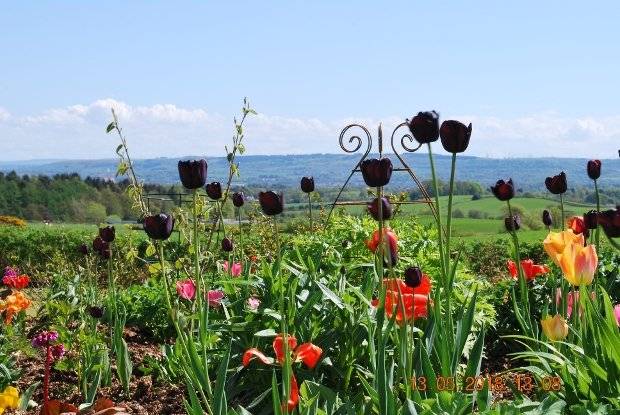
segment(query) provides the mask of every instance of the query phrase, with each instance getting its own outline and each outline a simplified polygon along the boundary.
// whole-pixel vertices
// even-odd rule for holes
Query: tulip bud
[[[584,218],[575,216],[568,219],[567,223],[567,227],[573,231],[576,235],[583,234],[586,239],[589,235],[589,230],[586,225]]]
[[[109,243],[114,241],[115,237],[115,228],[112,226],[107,226],[99,229],[99,235],[103,241],[107,242]]]
[[[417,288],[421,284],[422,280],[422,270],[418,267],[410,267],[405,270],[405,283],[408,287],[413,288]]]
[[[387,220],[391,219],[393,211],[392,210],[392,206],[387,198],[383,197],[381,198],[382,206],[382,214],[383,220]],[[378,198],[374,198],[372,202],[367,205],[367,209],[374,219],[378,221],[380,220],[379,215],[379,203]]]
[[[91,316],[92,317],[96,319],[100,319],[103,317],[104,311],[103,307],[99,306],[92,306],[88,308],[88,312]]]
[[[84,255],[88,255],[89,254],[89,250],[87,245],[83,243],[84,244],[79,245],[78,248],[78,252]]]
[[[145,217],[143,227],[148,236],[152,239],[159,240],[165,240],[169,238],[173,230],[175,221],[171,214],[169,215],[162,213],[159,214]]]
[[[567,184],[566,175],[563,171],[558,175],[545,178],[545,185],[550,192],[554,194],[561,194],[565,193],[567,189]]]
[[[459,153],[464,152],[467,148],[470,140],[472,129],[472,125],[471,123],[467,126],[460,122],[455,120],[449,120],[443,122],[440,129],[441,142],[444,149],[451,153]]]
[[[551,227],[553,223],[551,214],[548,209],[547,211],[546,208],[543,212],[542,217],[543,224],[547,227]]]
[[[509,216],[505,218],[505,227],[508,232],[511,232],[519,230],[521,226],[521,219],[519,215],[517,214],[518,215],[514,215],[511,217]]]
[[[217,200],[221,199],[222,195],[222,191],[221,184],[218,182],[213,182],[206,185],[206,192],[209,197],[213,200]]]
[[[302,177],[300,184],[301,190],[305,193],[310,193],[314,191],[315,189],[314,178],[312,177]]]
[[[198,189],[205,185],[207,177],[207,162],[203,159],[198,160],[178,161],[178,168],[180,179],[184,187],[188,189]]]
[[[360,163],[360,167],[365,183],[370,187],[377,187],[384,186],[388,184],[392,175],[393,167],[391,160],[388,158],[382,158],[380,159],[366,159]]]
[[[439,114],[435,111],[431,111],[427,112],[420,112],[409,121],[408,122],[408,126],[413,136],[419,144],[424,144],[436,141],[439,137]]]
[[[598,212],[595,210],[591,210],[589,211],[583,215],[583,219],[585,227],[588,229],[596,229],[597,227],[597,220]]]
[[[273,191],[269,191],[265,192],[259,192],[259,203],[265,215],[269,216],[273,216],[279,214],[283,212],[284,202],[284,197],[282,193],[276,193]]]
[[[221,243],[221,247],[224,252],[232,252],[234,247],[233,248],[233,243],[229,238],[225,237],[226,238],[223,238]]]
[[[100,236],[96,236],[98,237],[94,238],[93,243],[92,245],[94,250],[98,252],[104,249],[108,246],[107,242],[105,242]]]
[[[491,186],[491,190],[495,197],[501,201],[507,201],[513,198],[515,194],[514,187],[512,179],[510,179],[506,182],[503,180],[498,180],[495,186]]]
[[[548,316],[541,320],[541,324],[543,332],[548,339],[552,341],[556,341],[564,339],[568,334],[568,325],[561,315],[557,314],[554,317]]]
[[[244,205],[245,197],[244,199],[244,194],[241,192],[235,192],[234,194],[233,192],[232,199],[233,205],[238,208],[242,207]]]
[[[601,173],[601,161],[599,160],[591,160],[587,162],[587,171],[588,175],[592,180],[596,180],[600,177]]]
[[[606,235],[610,238],[615,238],[620,237],[620,207],[616,207],[616,209],[607,210],[598,213],[597,218],[597,223],[601,225]]]

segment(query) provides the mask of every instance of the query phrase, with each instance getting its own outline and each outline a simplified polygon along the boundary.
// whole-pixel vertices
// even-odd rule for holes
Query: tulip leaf
[[[106,133],[109,133],[116,128],[116,124],[113,120],[112,122],[110,122],[106,128]]]

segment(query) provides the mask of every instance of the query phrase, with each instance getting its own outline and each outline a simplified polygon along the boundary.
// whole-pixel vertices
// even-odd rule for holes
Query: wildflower
[[[531,281],[537,276],[545,274],[549,272],[549,268],[545,265],[534,264],[534,262],[530,259],[521,260],[521,267],[523,271],[525,277],[527,281]],[[514,261],[508,259],[507,263],[507,267],[512,277],[516,279],[518,278],[518,270]]]
[[[568,324],[561,315],[557,314],[554,317],[548,316],[541,320],[541,324],[543,332],[548,339],[552,341],[556,341],[564,339],[568,334]]]
[[[556,265],[560,266],[560,261],[562,254],[567,246],[574,243],[579,243],[584,244],[584,239],[583,235],[577,235],[571,229],[559,232],[550,232],[543,242],[544,249]]]
[[[467,148],[470,140],[472,129],[472,125],[471,123],[467,126],[460,122],[455,120],[447,120],[442,123],[440,129],[440,134],[442,146],[447,152],[454,153],[459,153],[464,152]]]
[[[439,137],[439,114],[435,111],[430,111],[426,112],[419,112],[416,116],[412,117],[411,121],[408,120],[408,126],[413,136],[419,144],[427,144],[436,141]]]
[[[234,277],[237,277],[241,275],[243,268],[241,263],[234,263],[233,262],[232,267],[229,272],[229,262],[225,260],[222,264],[222,268],[224,272],[229,273]]]
[[[388,243],[392,265],[396,263],[398,256],[398,239],[395,233],[389,228],[383,228],[383,234]],[[376,230],[370,239],[366,241],[366,246],[374,253],[376,252],[379,245],[381,241],[380,240],[379,232],[380,231]]]
[[[427,317],[428,311],[429,296],[431,289],[431,283],[430,279],[426,274],[422,274],[421,283],[415,288],[409,286],[401,279],[384,279],[383,283],[386,289],[385,304],[385,313],[387,317],[391,319],[396,312],[395,320],[397,324],[401,325],[412,321],[416,318],[423,318]],[[379,303],[379,299],[372,299],[371,304],[376,308]]]
[[[164,213],[160,213],[160,214],[148,216],[144,218],[144,222],[143,226],[144,230],[151,239],[158,240],[165,240],[169,238],[173,230],[175,221],[172,215],[169,215]]]
[[[208,196],[213,200],[218,200],[222,198],[222,191],[221,184],[218,182],[214,182],[207,184],[205,189]]]
[[[550,192],[554,194],[564,194],[567,190],[567,184],[566,175],[563,171],[559,174],[551,177],[547,177],[545,180],[545,185]]]
[[[269,216],[273,216],[279,214],[283,212],[284,204],[284,197],[282,193],[277,193],[273,191],[269,191],[265,192],[259,192],[259,202],[262,209],[265,215]]]
[[[261,303],[260,299],[257,298],[253,296],[247,299],[247,305],[250,310],[256,311],[259,307]]]
[[[387,198],[383,197],[381,199],[382,216],[383,220],[387,220],[391,219],[392,215],[392,206]],[[379,215],[379,198],[374,198],[371,203],[367,204],[367,210],[376,221],[380,220]]]
[[[54,331],[42,331],[34,337],[31,343],[33,347],[38,348],[42,348],[50,346],[57,341],[59,337],[58,332]]]
[[[15,314],[27,309],[31,305],[31,301],[20,291],[15,291],[9,295],[2,301],[0,301],[0,312],[5,312],[5,324],[10,324]]]
[[[221,306],[222,300],[223,300],[225,296],[222,290],[209,290],[207,294],[207,301],[209,306],[213,307],[217,307]]]
[[[206,160],[202,159],[198,160],[178,161],[178,170],[180,179],[184,187],[188,189],[198,189],[205,185],[207,177],[207,168],[208,168]]]
[[[513,198],[515,193],[514,191],[514,187],[512,179],[505,181],[501,179],[496,182],[495,186],[491,186],[491,190],[495,197],[501,201],[507,201]]]
[[[600,177],[601,173],[601,161],[599,160],[589,160],[587,163],[587,171],[588,175],[592,180],[596,180]]]
[[[310,176],[311,177],[302,177],[301,181],[300,182],[300,186],[301,190],[305,193],[310,193],[314,191],[315,187],[314,178]]]
[[[392,161],[388,158],[382,158],[380,159],[366,159],[360,163],[360,167],[365,183],[370,187],[378,187],[387,185],[389,183],[393,169]]]
[[[186,279],[184,280],[180,280],[176,282],[176,288],[178,295],[182,298],[190,301],[194,299],[196,291],[196,285],[192,279]]]

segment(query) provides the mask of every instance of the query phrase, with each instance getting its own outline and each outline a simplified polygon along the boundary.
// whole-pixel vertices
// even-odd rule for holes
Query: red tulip
[[[545,274],[549,272],[549,268],[545,265],[540,265],[536,264],[530,259],[521,260],[521,267],[523,271],[525,277],[527,281],[531,281],[537,276]],[[518,278],[518,271],[516,265],[512,260],[507,260],[507,266],[509,271],[512,277],[516,279]]]

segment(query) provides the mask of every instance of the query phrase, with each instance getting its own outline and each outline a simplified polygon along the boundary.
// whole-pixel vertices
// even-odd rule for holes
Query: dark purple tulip
[[[555,176],[545,178],[545,184],[547,188],[551,193],[556,194],[561,194],[565,193],[567,189],[567,185],[566,174],[563,172]]]
[[[388,199],[384,197],[381,198],[382,204],[382,212],[383,220],[387,220],[391,219],[392,215],[392,207]],[[367,210],[372,216],[375,220],[379,221],[379,205],[378,198],[374,198],[372,202],[367,205]]]
[[[83,243],[84,244],[79,245],[78,248],[78,252],[84,255],[88,255],[89,254],[89,250],[87,245]]]
[[[470,140],[472,129],[472,125],[471,123],[467,126],[460,122],[455,120],[446,120],[441,125],[440,132],[441,142],[444,149],[451,153],[459,153],[464,152],[467,148]]]
[[[430,143],[436,141],[439,137],[439,114],[435,111],[431,111],[427,112],[420,112],[409,121],[408,122],[408,126],[414,138],[421,144]]]
[[[207,162],[203,159],[195,160],[179,161],[178,164],[179,177],[184,187],[188,189],[197,189],[202,187],[205,185],[207,178]]]
[[[102,251],[102,250],[107,248],[108,244],[108,243],[103,240],[100,236],[98,236],[94,238],[92,246],[93,246],[93,250],[97,251],[98,252]]]
[[[109,243],[114,241],[115,237],[115,228],[112,226],[107,226],[99,229],[99,235],[103,241],[107,242]]]
[[[611,238],[615,238],[620,237],[620,206],[617,206],[615,210],[613,209],[600,212],[597,217],[597,223],[601,225],[606,235]]]
[[[106,245],[106,247],[99,251],[99,255],[104,259],[109,259],[111,256],[111,250],[109,245]]]
[[[272,216],[279,214],[283,212],[284,204],[284,197],[282,193],[276,193],[273,191],[269,191],[265,192],[259,192],[259,202],[262,209],[265,215]]]
[[[423,275],[422,270],[418,267],[410,267],[405,270],[405,276],[404,280],[406,285],[411,288],[417,288],[421,284]]]
[[[513,198],[515,193],[514,191],[514,187],[512,179],[510,179],[506,182],[503,180],[498,180],[495,186],[491,186],[491,190],[495,197],[501,201],[507,201]]]
[[[596,180],[600,177],[601,173],[601,161],[599,160],[589,160],[587,164],[587,171],[588,175],[592,180]]]
[[[305,193],[310,193],[314,191],[315,190],[315,186],[314,179],[311,175],[310,177],[302,177],[300,184],[301,190]]]
[[[521,226],[521,219],[519,215],[517,214],[518,215],[514,215],[511,217],[509,216],[505,218],[505,226],[506,230],[510,232],[519,230]]]
[[[382,158],[380,159],[366,159],[360,163],[360,167],[365,183],[370,187],[377,187],[384,186],[388,184],[392,175],[393,167],[391,160],[388,158]]]
[[[547,227],[551,227],[553,223],[552,217],[550,211],[545,209],[543,212],[542,218],[543,224]]]
[[[96,319],[100,319],[103,317],[104,311],[103,307],[99,306],[91,306],[88,308],[88,312],[91,316],[92,317]]]
[[[598,221],[597,223],[598,212],[595,210],[590,210],[583,215],[583,218],[584,224],[587,229],[596,229]]]
[[[214,182],[207,184],[205,189],[208,196],[213,200],[218,200],[222,198],[222,191],[221,184],[218,182]]]
[[[152,239],[159,240],[165,240],[169,238],[173,230],[175,221],[171,214],[169,215],[162,213],[159,214],[145,217],[143,227],[148,236]]]
[[[233,244],[232,240],[228,239],[230,238],[224,237],[226,238],[223,238],[221,243],[221,247],[224,252],[232,252],[234,247]]]
[[[243,193],[241,192],[235,192],[234,194],[233,192],[232,199],[233,205],[238,208],[242,207],[244,204],[245,198]]]

